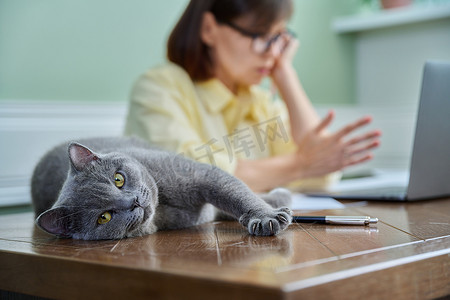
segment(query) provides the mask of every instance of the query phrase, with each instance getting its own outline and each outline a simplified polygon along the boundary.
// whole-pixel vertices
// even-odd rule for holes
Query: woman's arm
[[[266,192],[277,187],[283,186],[299,178],[296,172],[302,169],[295,169],[295,158],[293,154],[284,155],[255,160],[238,160],[234,174],[234,175],[245,183],[255,192],[259,193]]]
[[[289,44],[277,60],[271,75],[273,82],[277,88],[281,97],[284,101],[288,110],[292,136],[297,146],[305,133],[313,129],[320,121],[320,119],[312,105],[301,84],[297,74],[292,64],[293,58],[298,48],[299,42],[295,39],[290,39]]]
[[[277,87],[281,97],[284,101],[288,110],[290,123],[291,133],[295,144],[299,144],[304,134],[314,128],[320,121],[320,119],[307,96],[303,89],[299,80],[297,74],[292,65],[287,65],[278,69],[273,76],[274,83]]]

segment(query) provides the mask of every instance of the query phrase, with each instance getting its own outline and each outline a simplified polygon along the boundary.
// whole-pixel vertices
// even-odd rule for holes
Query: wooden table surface
[[[184,230],[160,232],[143,237],[111,241],[84,241],[54,238],[34,227],[33,214],[28,213],[0,216],[0,290],[53,298],[83,298],[134,299],[141,298],[164,299],[391,299],[431,299],[450,295],[450,199],[410,203],[348,202],[345,209],[313,212],[317,215],[368,215],[379,218],[379,224],[368,226],[335,226],[315,224],[294,224],[277,237],[251,237],[237,222],[215,222]],[[308,214],[297,210],[297,215]]]

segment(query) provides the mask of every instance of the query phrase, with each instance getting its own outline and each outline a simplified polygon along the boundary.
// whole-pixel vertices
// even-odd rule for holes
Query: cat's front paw
[[[281,207],[283,208],[274,209],[270,212],[266,213],[256,212],[250,212],[240,217],[240,223],[247,227],[250,234],[260,236],[269,236],[278,234],[282,230],[286,229],[292,220],[292,211],[286,207]]]

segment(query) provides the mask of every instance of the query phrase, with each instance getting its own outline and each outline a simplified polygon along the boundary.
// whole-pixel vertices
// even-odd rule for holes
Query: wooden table
[[[160,232],[149,236],[112,241],[84,241],[56,239],[35,228],[32,213],[0,216],[0,290],[53,298],[135,299],[140,298],[163,299],[369,299],[431,299],[450,295],[450,199],[413,203],[349,202],[345,209],[316,212],[314,214],[341,215],[369,215],[381,219],[377,226],[336,226],[313,224],[294,224],[277,237],[250,237],[237,222],[215,222],[184,230]]]

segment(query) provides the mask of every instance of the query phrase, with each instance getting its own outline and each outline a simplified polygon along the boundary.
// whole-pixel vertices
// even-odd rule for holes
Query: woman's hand
[[[272,79],[276,82],[279,76],[283,75],[283,69],[286,68],[292,67],[292,63],[295,55],[300,45],[299,40],[292,36],[288,35],[283,35],[279,38],[285,39],[286,45],[280,52],[275,55],[275,62],[271,74]]]
[[[334,117],[332,110],[316,127],[305,134],[298,145],[298,149],[296,154],[296,164],[299,172],[298,177],[304,178],[320,176],[343,169],[343,168],[369,160],[374,156],[369,152],[380,145],[379,137],[382,133],[378,130],[374,130],[352,138],[348,138],[349,134],[371,122],[371,117],[365,117],[358,120],[345,126],[336,132],[331,134],[325,132],[325,130],[330,124]]]
[[[234,175],[242,180],[255,192],[263,192],[289,183],[296,180],[323,176],[332,172],[340,170],[348,166],[360,163],[368,160],[372,158],[371,150],[379,145],[380,131],[376,130],[348,139],[349,134],[367,124],[371,121],[371,117],[365,117],[345,126],[338,131],[332,134],[327,133],[325,130],[334,118],[334,113],[330,112],[317,126],[302,136],[296,152],[257,160],[239,160]]]

